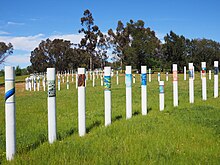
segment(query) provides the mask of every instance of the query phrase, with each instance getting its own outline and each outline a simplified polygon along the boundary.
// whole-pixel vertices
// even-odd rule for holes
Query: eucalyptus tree
[[[87,9],[88,10],[85,10],[82,18],[81,19],[81,25],[84,27],[79,30],[79,33],[83,33],[84,35],[84,36],[81,40],[79,46],[78,44],[79,48],[80,48],[86,51],[89,55],[90,64],[89,67],[91,69],[93,69],[93,61],[96,57],[96,50],[95,50],[97,45],[98,39],[99,27],[96,25],[94,25],[94,19],[91,12]]]
[[[13,53],[13,46],[10,42],[7,46],[7,44],[3,42],[0,42],[0,64],[3,64],[4,63],[6,58]]]

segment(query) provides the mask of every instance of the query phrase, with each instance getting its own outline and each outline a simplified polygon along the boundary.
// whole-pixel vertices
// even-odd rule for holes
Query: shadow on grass
[[[138,115],[142,113],[138,111],[136,111],[131,115],[136,116]],[[147,113],[148,113],[152,110],[151,106],[150,108],[147,108]]]
[[[48,141],[48,139],[47,134],[40,134],[37,139],[39,139],[33,143],[28,145],[24,148],[23,149],[18,151],[18,153],[26,153],[30,151],[34,150],[40,146],[42,144]],[[69,131],[68,129],[62,137],[61,134],[57,132],[57,140],[60,141],[70,136],[76,132],[76,129],[72,128]]]
[[[86,133],[88,133],[94,128],[100,126],[101,122],[102,121],[96,121],[94,122],[89,126],[86,128]]]
[[[148,114],[151,110],[152,112],[152,108],[150,107],[151,108],[147,108],[147,109]]]
[[[112,122],[114,122],[118,120],[121,120],[122,119],[122,115],[117,115],[119,116],[115,116],[112,120]]]
[[[66,138],[67,137],[68,137],[74,134],[74,132],[78,131],[77,130],[73,128],[71,128],[71,129],[66,131],[64,135],[65,136],[61,136],[61,134],[59,133],[57,133],[57,139],[60,141]]]
[[[131,115],[135,116],[140,114],[140,112],[136,111]]]
[[[24,148],[22,148],[22,149],[17,152],[19,153],[25,153],[31,151],[35,149],[48,140],[47,139],[47,138],[45,134],[40,134],[38,138],[38,140],[33,143],[28,145]]]

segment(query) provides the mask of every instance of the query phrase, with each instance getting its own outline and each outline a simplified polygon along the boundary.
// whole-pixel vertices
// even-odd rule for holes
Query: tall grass
[[[92,81],[87,81],[86,96],[86,123],[87,133],[84,137],[80,138],[78,134],[77,90],[75,88],[75,83],[70,83],[70,90],[67,90],[65,84],[62,84],[61,91],[57,91],[57,127],[58,141],[51,145],[48,143],[47,132],[47,93],[42,91],[38,92],[24,91],[24,86],[17,86],[16,91],[17,152],[15,159],[10,164],[113,164],[220,164],[220,109],[219,98],[213,99],[213,80],[207,80],[208,94],[208,101],[202,101],[201,81],[199,75],[196,75],[195,86],[195,103],[190,105],[188,94],[188,81],[183,81],[183,75],[179,75],[178,87],[179,91],[179,107],[173,108],[172,89],[172,79],[170,74],[168,83],[165,81],[165,108],[163,112],[159,112],[159,92],[156,74],[152,76],[152,82],[148,84],[148,112],[147,116],[141,116],[141,98],[140,77],[136,76],[136,82],[132,87],[133,118],[125,120],[125,91],[124,76],[120,75],[120,83],[117,87],[115,77],[112,78],[112,126],[104,127],[104,96],[103,87],[100,86],[100,79],[96,80],[97,87],[92,87]],[[10,163],[5,160],[5,131],[4,108],[4,100],[0,99],[0,163]],[[4,91],[2,87],[0,93],[2,99]],[[160,78],[165,79],[165,73]]]

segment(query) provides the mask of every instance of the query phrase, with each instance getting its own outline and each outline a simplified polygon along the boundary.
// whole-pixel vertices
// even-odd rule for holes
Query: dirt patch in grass
[[[31,95],[31,91],[30,93],[27,93],[25,90],[25,83],[16,83],[15,86],[16,92],[16,96],[22,96]],[[5,86],[3,85],[1,86],[0,87],[0,94],[1,96],[4,95],[5,91]]]

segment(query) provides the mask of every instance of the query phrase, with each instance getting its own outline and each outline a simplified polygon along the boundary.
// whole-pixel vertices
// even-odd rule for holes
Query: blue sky
[[[183,35],[188,38],[203,38],[212,39],[220,42],[220,0],[214,0],[163,0],[113,0],[109,1],[99,0],[48,0],[17,0],[8,1],[4,0],[0,2],[0,41],[7,42],[11,42],[14,46],[14,54],[6,60],[5,65],[11,65],[23,67],[30,65],[29,59],[30,53],[41,41],[47,38],[61,38],[70,40],[75,43],[79,42],[82,35],[78,35],[78,31],[81,27],[80,22],[84,10],[89,9],[92,13],[96,23],[104,33],[111,28],[115,29],[118,20],[122,20],[125,23],[131,19],[135,21],[140,19],[144,21],[147,27],[149,27],[154,30],[159,38],[163,40],[163,36],[171,30],[180,35]],[[0,69],[3,67],[1,64]]]

